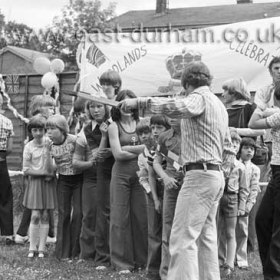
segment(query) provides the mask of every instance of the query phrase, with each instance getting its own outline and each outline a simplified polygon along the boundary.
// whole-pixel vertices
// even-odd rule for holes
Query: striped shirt
[[[214,95],[206,85],[195,89],[193,92],[184,97],[176,98],[139,98],[138,104],[140,108],[143,107],[155,114],[164,114],[172,118],[181,118],[181,134],[182,138],[181,145],[181,151],[182,163],[186,164],[198,162],[205,163],[221,164],[223,156],[223,149],[230,150],[231,146],[231,142],[228,131],[228,115],[225,107],[215,94]]]
[[[7,150],[7,146],[8,140],[10,136],[14,135],[13,130],[13,126],[11,120],[1,114],[0,115],[0,151],[5,151]]]
[[[271,116],[267,117],[266,120],[267,124],[273,129],[271,129],[272,145],[272,151],[271,164],[274,165],[280,165],[280,113],[276,113]]]

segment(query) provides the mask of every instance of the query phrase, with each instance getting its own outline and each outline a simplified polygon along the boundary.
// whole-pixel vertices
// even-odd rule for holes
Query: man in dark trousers
[[[11,184],[8,172],[7,164],[6,159],[7,155],[12,152],[12,146],[13,126],[11,120],[6,117],[2,114],[3,97],[0,91],[0,225],[1,235],[6,237],[6,244],[9,245],[13,243],[13,196]]]

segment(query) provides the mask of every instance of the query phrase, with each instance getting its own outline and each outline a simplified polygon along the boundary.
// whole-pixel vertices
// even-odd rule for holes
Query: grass
[[[0,244],[0,279],[11,280],[26,280],[24,279],[33,280],[49,279],[56,280],[87,280],[91,279],[98,280],[96,279],[129,280],[138,280],[147,279],[144,271],[136,272],[129,275],[120,275],[111,269],[107,269],[106,271],[98,271],[95,269],[96,265],[93,261],[87,261],[79,262],[78,260],[68,261],[58,261],[53,255],[55,245],[49,244],[47,248],[47,255],[43,260],[36,257],[33,259],[27,259],[28,249],[28,244],[24,245],[9,245]],[[236,280],[259,280],[263,279],[259,257],[257,252],[249,254],[249,260],[250,266],[249,270],[243,271],[236,269],[234,274],[231,279]]]
[[[128,275],[120,275],[112,269],[108,269],[105,271],[98,271],[95,269],[96,265],[93,261],[78,262],[78,260],[68,261],[59,261],[53,256],[54,248],[54,244],[48,244],[47,249],[47,256],[43,259],[35,258],[31,260],[27,258],[29,244],[23,245],[14,245],[6,246],[0,239],[0,280],[42,280],[46,279],[50,280],[88,280],[92,279],[97,280],[110,280],[140,280],[148,279],[144,271],[135,272]],[[259,280],[263,279],[258,251],[249,255],[249,262],[250,266],[249,270],[244,271],[236,269],[233,276],[229,279],[238,280]],[[22,211],[22,205],[21,205],[23,190],[22,177],[15,176],[12,180],[14,199],[15,230],[20,220],[20,215]]]

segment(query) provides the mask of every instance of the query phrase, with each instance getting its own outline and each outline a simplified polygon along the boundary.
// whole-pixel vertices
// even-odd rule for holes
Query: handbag
[[[263,136],[260,136],[261,141],[260,142],[260,143],[256,145],[255,154],[252,160],[253,163],[257,165],[262,165],[267,164],[267,163],[269,160],[269,149],[265,143],[264,140]]]

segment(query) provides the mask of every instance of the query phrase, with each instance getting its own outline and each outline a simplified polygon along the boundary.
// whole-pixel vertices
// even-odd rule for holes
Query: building
[[[33,63],[36,58],[44,56],[49,58],[50,56],[49,54],[36,51],[13,46],[7,46],[0,50],[0,73],[3,74],[26,74],[35,73],[34,69],[33,68]]]
[[[225,5],[201,7],[182,8],[170,9],[168,7],[168,0],[157,0],[155,10],[149,10],[129,11],[113,19],[112,22],[113,26],[118,26],[124,32],[131,32],[140,26],[151,31],[172,26],[172,28],[183,29],[187,29],[202,28],[211,26],[220,25],[253,20],[280,16],[280,2],[268,3],[253,3],[252,0],[237,0],[237,4],[231,5]]]

